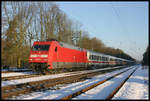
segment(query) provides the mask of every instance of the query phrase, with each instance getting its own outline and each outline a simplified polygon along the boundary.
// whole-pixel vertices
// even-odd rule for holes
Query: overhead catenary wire
[[[120,23],[122,30],[122,31],[127,33],[127,29],[126,30],[125,24],[122,23],[121,17],[118,11],[119,11],[111,2],[110,6],[111,4],[112,9],[117,17],[119,23]],[[130,38],[130,36],[127,37]],[[127,34],[127,35],[128,35],[129,34]]]
[[[119,22],[123,32],[128,34],[125,35],[129,38],[125,40],[127,41],[126,42],[130,42],[130,43],[134,40],[132,39],[131,41],[130,34],[128,31],[126,25],[125,27],[125,23],[122,22],[121,17],[119,13],[119,9],[115,7],[112,3],[110,3],[111,7],[115,14],[118,20],[118,22]],[[125,42],[121,42],[120,42],[120,45],[123,45],[121,44]],[[134,47],[135,47],[135,45],[131,46]],[[132,47],[131,51],[133,49]],[[131,45],[133,44],[128,44]]]

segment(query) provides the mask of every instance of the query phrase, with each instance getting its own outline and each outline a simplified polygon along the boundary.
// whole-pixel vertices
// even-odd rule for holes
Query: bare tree
[[[7,20],[7,26],[8,26],[5,32],[5,40],[6,44],[5,44],[7,48],[6,47],[6,52],[7,52],[12,55],[11,56],[8,56],[8,63],[12,65],[18,64],[19,68],[21,63],[21,59],[24,55],[21,53],[24,51],[20,51],[27,45],[28,40],[26,40],[27,32],[27,30],[31,24],[32,18],[34,16],[30,15],[32,14],[32,7],[29,3],[17,2],[3,2],[4,15],[2,16],[6,16]],[[10,57],[10,60],[9,58]],[[19,62],[16,62],[17,61]]]

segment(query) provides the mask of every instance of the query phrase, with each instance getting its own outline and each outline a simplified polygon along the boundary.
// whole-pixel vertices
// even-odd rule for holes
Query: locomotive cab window
[[[92,55],[90,55],[89,59],[93,60],[92,59]]]
[[[35,45],[32,47],[32,51],[48,51],[50,46],[51,45]]]

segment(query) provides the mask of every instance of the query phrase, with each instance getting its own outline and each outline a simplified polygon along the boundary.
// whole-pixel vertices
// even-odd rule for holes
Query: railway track
[[[48,87],[49,88],[57,85],[58,84],[62,84],[71,83],[84,80],[87,78],[89,78],[99,74],[102,73],[110,71],[112,71],[112,69],[108,70],[108,69],[106,70],[96,71],[84,73],[75,73],[74,75],[62,77],[51,79],[44,80],[38,81],[34,81],[26,83],[19,84],[15,85],[10,85],[2,87],[2,92],[1,90],[2,95],[2,99],[5,99],[10,98],[14,96],[19,96],[17,95],[23,94],[30,93],[30,92],[43,90],[45,89],[46,91]],[[115,68],[115,69],[113,67],[114,71],[116,69],[118,69],[120,68]],[[123,67],[119,67],[121,68]]]
[[[13,73],[13,71],[1,71],[1,73]]]
[[[11,73],[20,72],[24,72],[33,71],[28,69],[26,70],[11,70],[5,71],[1,71],[1,73]]]
[[[0,79],[3,81],[13,80],[18,79],[29,78],[34,77],[38,77],[42,75],[34,74],[30,74],[28,75],[23,75],[15,76],[3,77]]]
[[[42,76],[42,74],[35,73],[37,74],[29,74],[25,75],[13,76],[8,76],[4,77],[2,76],[1,80],[2,78],[2,81],[14,80],[17,79],[22,79],[26,78],[37,77]],[[75,73],[79,73],[77,72],[71,72],[71,74]],[[6,72],[9,73],[17,73],[15,72]],[[120,68],[123,68],[125,66],[120,66]],[[46,75],[51,75],[52,73],[51,74],[49,73],[50,74],[47,73]],[[55,73],[53,74],[57,74],[59,73]],[[117,68],[119,69],[118,66]],[[116,69],[115,67],[114,69]],[[104,72],[104,71],[103,70],[103,72]]]
[[[112,76],[108,78],[98,82],[86,87],[75,92],[71,91],[74,92],[66,96],[61,97],[60,99],[63,100],[69,100],[77,96],[81,95],[81,94],[86,92],[91,89],[93,89],[93,88],[102,84],[105,83],[105,82],[110,80],[114,78],[119,75],[121,75],[121,74],[126,72],[131,69],[133,69],[131,68],[129,69],[128,69],[119,73]],[[119,84],[120,85],[116,87],[106,98],[106,100],[108,100],[112,98],[119,90],[123,85],[129,78],[136,70],[138,68],[135,68],[123,81]]]

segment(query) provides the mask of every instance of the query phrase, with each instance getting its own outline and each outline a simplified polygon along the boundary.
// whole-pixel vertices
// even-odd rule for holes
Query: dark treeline
[[[17,66],[19,67],[28,64],[28,60],[30,51],[30,49],[34,41],[41,41],[52,38],[67,43],[78,46],[80,47],[98,52],[100,52],[114,56],[126,59],[134,60],[133,58],[119,49],[115,49],[111,47],[106,47],[104,43],[99,39],[95,38],[90,38],[88,32],[81,29],[81,25],[79,22],[69,19],[66,14],[59,9],[59,6],[54,3],[48,2],[2,2],[2,33],[1,37],[2,39],[1,41],[2,65]]]
[[[146,50],[143,55],[142,65],[149,65],[149,44]]]

